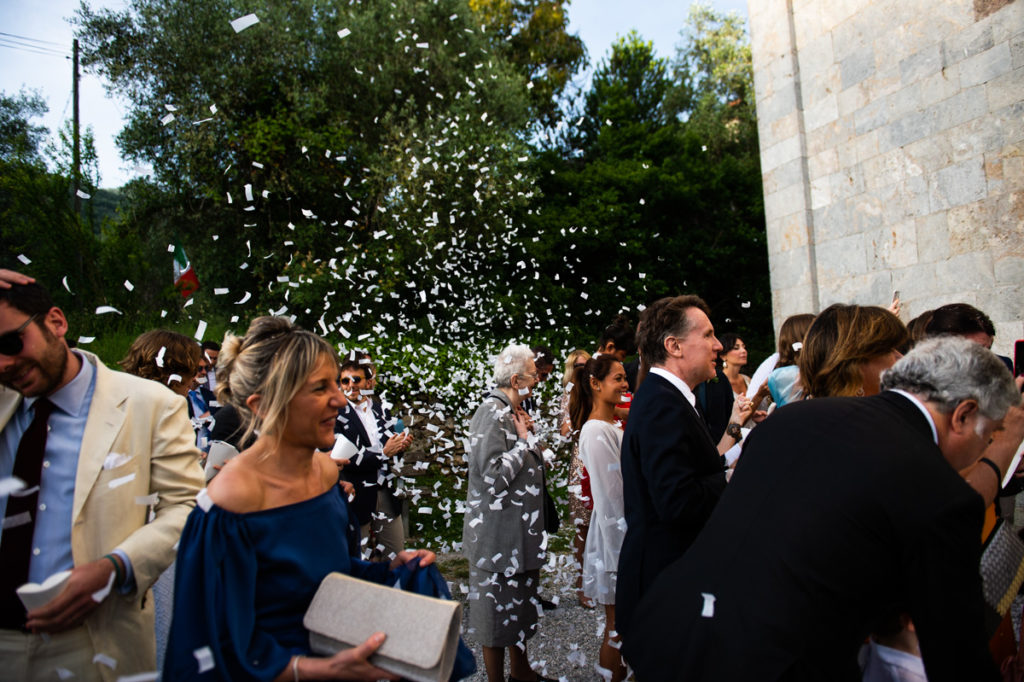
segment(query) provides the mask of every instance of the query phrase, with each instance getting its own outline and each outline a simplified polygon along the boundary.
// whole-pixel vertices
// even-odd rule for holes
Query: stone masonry
[[[794,313],[817,312],[834,302],[887,305],[897,289],[904,303],[903,321],[942,304],[963,301],[985,310],[997,325],[996,352],[1011,354],[1013,341],[1024,337],[1024,0],[748,0],[775,324]]]

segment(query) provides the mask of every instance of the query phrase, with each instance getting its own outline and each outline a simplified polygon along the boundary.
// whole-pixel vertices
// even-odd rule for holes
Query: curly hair
[[[184,394],[197,373],[201,358],[201,350],[197,341],[183,334],[163,329],[146,331],[134,340],[125,358],[118,363],[125,372],[166,385],[177,393]]]

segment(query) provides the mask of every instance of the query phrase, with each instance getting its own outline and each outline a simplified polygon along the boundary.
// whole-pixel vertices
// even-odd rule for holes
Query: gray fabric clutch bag
[[[388,638],[370,659],[370,663],[392,673],[416,682],[444,682],[450,677],[457,652],[462,614],[460,602],[437,599],[357,579],[335,571],[324,578],[305,615],[303,623],[310,633],[310,646],[314,653],[327,656],[359,645],[375,632],[384,632]]]

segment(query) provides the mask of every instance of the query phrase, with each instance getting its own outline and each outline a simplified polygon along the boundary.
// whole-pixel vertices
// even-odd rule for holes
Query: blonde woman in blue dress
[[[600,355],[589,360],[577,372],[570,404],[570,412],[575,422],[585,420],[579,434],[579,453],[590,476],[593,505],[590,528],[586,541],[583,565],[583,591],[585,596],[604,606],[606,617],[604,633],[598,662],[605,677],[617,682],[624,679],[626,672],[618,647],[618,637],[615,631],[615,600],[618,559],[626,529],[623,507],[623,494],[620,455],[623,431],[614,411],[628,385],[623,365],[612,355]]]

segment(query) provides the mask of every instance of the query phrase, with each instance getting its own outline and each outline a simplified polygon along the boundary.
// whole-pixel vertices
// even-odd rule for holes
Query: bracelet
[[[300,679],[299,674],[299,668],[298,670],[299,660],[303,657],[300,655],[296,655],[292,662],[292,666],[293,678],[294,682],[299,682]]]
[[[120,587],[124,581],[124,576],[120,564],[112,554],[106,554],[103,558],[108,559],[113,564],[115,572],[115,586]]]
[[[979,463],[983,463],[991,467],[997,478],[997,484],[1001,487],[1003,477],[998,466],[990,459],[987,457],[981,457],[978,461]]]

